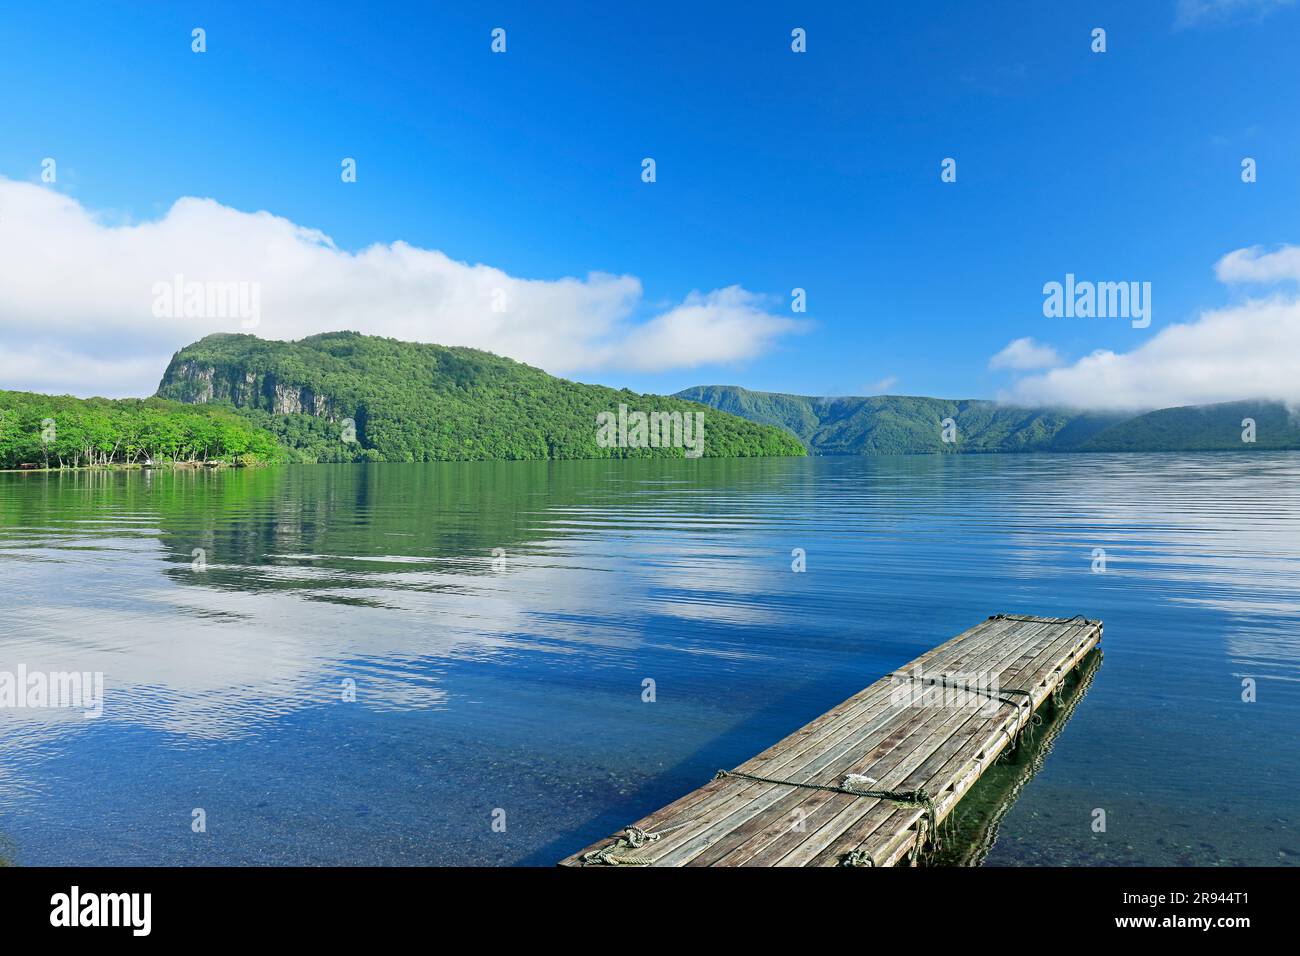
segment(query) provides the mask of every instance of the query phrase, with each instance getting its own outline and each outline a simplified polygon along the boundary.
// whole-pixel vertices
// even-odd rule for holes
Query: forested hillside
[[[1058,410],[1017,408],[983,400],[957,400],[896,396],[822,398],[751,391],[733,386],[703,386],[680,391],[677,396],[790,430],[816,455],[996,452],[1073,449],[1124,417],[1100,413],[1072,413]],[[944,442],[941,423],[948,418],[956,423],[956,441]]]
[[[1087,444],[1087,450],[1239,450],[1243,448],[1284,450],[1300,448],[1300,415],[1280,403],[1253,401],[1161,409],[1128,419],[1094,436]],[[1253,442],[1243,442],[1248,422]]]
[[[318,335],[295,342],[265,341],[250,335],[212,334],[178,352],[168,366],[157,395],[184,402],[227,404],[254,423],[271,431],[303,461],[387,460],[400,461],[638,457],[684,457],[684,448],[601,447],[597,441],[597,415],[626,405],[632,411],[694,413],[703,410],[695,403],[568,381],[523,364],[482,351],[413,343],[344,332]],[[713,410],[705,415],[703,454],[708,457],[784,456],[805,454],[800,443],[781,430]]]
[[[1160,451],[1282,449],[1300,449],[1300,420],[1282,404],[1256,401],[1165,409],[1141,414],[1018,407],[985,400],[957,400],[896,396],[822,398],[752,391],[734,386],[699,386],[679,392],[676,396],[791,431],[814,455],[1053,451]],[[954,421],[956,441],[944,442],[941,423],[946,419]],[[1243,420],[1255,421],[1254,442],[1243,441]]]

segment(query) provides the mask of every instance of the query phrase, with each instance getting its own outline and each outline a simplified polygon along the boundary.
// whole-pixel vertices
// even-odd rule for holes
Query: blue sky
[[[355,4],[28,4],[9,7],[0,39],[0,177],[58,192],[110,228],[163,218],[181,196],[209,198],[235,211],[264,211],[327,235],[345,253],[399,241],[532,280],[634,275],[642,285],[621,321],[635,326],[679,305],[692,293],[741,287],[746,309],[808,324],[755,332],[749,356],[694,362],[684,314],[672,344],[630,334],[568,376],[654,392],[713,382],[812,394],[895,393],[994,398],[1031,370],[989,369],[989,359],[1018,337],[1051,347],[1064,367],[1100,349],[1121,355],[1140,349],[1167,328],[1253,299],[1260,290],[1216,277],[1215,264],[1236,249],[1283,255],[1300,232],[1300,6],[1278,0],[968,3],[919,1],[893,4]],[[25,362],[3,366],[10,388],[42,385],[21,374],[47,350],[87,349],[86,382],[57,390],[112,392],[113,361],[147,363],[194,337],[181,329],[144,336],[137,355],[117,333],[95,345],[94,329],[55,331],[0,294],[3,342]],[[1145,330],[1122,320],[1044,318],[1042,285],[1069,273],[1094,280],[1151,282],[1153,323]],[[807,289],[807,315],[789,314],[793,287]],[[357,159],[357,183],[340,182],[340,157]],[[57,183],[40,184],[42,157],[57,158]],[[656,364],[634,354],[641,347],[682,355]],[[507,53],[490,53],[492,28],[507,29]],[[807,53],[790,51],[791,28],[807,29]],[[80,268],[93,288],[97,253],[89,246]],[[940,182],[943,158],[957,159],[957,183]],[[191,52],[190,30],[207,30],[207,53]],[[1259,181],[1242,183],[1240,162],[1255,157]],[[1106,28],[1107,52],[1090,51],[1092,28]],[[657,182],[641,182],[641,159],[656,159]],[[47,280],[54,298],[79,275]],[[510,336],[482,343],[510,355]],[[33,271],[10,258],[11,280]]]

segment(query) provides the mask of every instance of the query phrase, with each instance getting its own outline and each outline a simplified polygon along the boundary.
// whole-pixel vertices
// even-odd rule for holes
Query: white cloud
[[[766,352],[780,336],[800,331],[804,323],[769,311],[762,298],[739,287],[691,293],[678,306],[648,317],[639,278],[593,271],[584,278],[522,279],[490,266],[456,261],[442,253],[399,242],[374,245],[355,253],[339,250],[327,235],[266,212],[245,213],[208,199],[180,198],[160,220],[136,224],[114,224],[67,196],[44,187],[0,179],[0,386],[90,394],[141,395],[151,394],[172,351],[212,331],[247,331],[269,339],[295,339],[319,332],[345,329],[415,341],[483,348],[562,374],[588,370],[663,370],[748,359]],[[155,283],[170,283],[178,273],[188,282],[244,282],[260,284],[260,322],[251,328],[231,318],[156,318],[153,312]]]
[[[1248,18],[1260,19],[1282,8],[1293,5],[1294,0],[1177,0],[1175,25],[1183,27]]]
[[[1300,297],[1293,293],[1251,299],[1230,307],[1204,312],[1196,321],[1169,326],[1129,353],[1099,350],[1069,366],[1020,379],[1004,398],[1030,404],[1133,410],[1252,399],[1271,399],[1300,405]],[[1300,248],[1287,246],[1267,255],[1256,248],[1235,250],[1216,263],[1216,274],[1224,281],[1278,282],[1300,280]]]
[[[1025,370],[1053,367],[1060,364],[1060,358],[1054,347],[1036,342],[1032,337],[1023,337],[1014,340],[989,360],[989,369],[1002,369]]]
[[[887,376],[879,380],[864,387],[864,394],[871,396],[888,393],[898,382],[897,376]]]
[[[599,365],[650,371],[692,367],[702,363],[700,355],[712,356],[704,361],[749,359],[760,355],[777,337],[800,328],[802,323],[766,312],[760,297],[736,285],[704,294],[692,291],[681,304],[643,324],[628,331],[622,340],[596,351],[594,356]]]
[[[1215,266],[1216,278],[1226,283],[1274,283],[1286,281],[1300,282],[1300,247],[1284,245],[1272,253],[1264,253],[1261,246],[1257,246],[1236,250],[1222,257]]]

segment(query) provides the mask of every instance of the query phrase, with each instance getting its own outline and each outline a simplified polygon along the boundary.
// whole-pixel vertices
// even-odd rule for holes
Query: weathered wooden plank
[[[798,783],[839,786],[847,773],[861,774],[876,780],[868,787],[893,791],[927,790],[940,821],[1016,736],[1071,669],[1101,638],[1101,622],[997,615],[929,651],[737,767],[736,771],[775,779],[780,784],[731,775],[714,781],[635,823],[632,828],[661,835],[637,849],[621,846],[620,858],[658,866],[745,866],[834,865],[852,850],[866,852],[879,866],[899,862],[915,845],[926,808],[918,804],[808,788]],[[1015,703],[998,703],[991,715],[982,708],[928,702],[916,707],[894,699],[896,679],[926,678],[999,674],[1000,696]],[[581,865],[585,853],[615,844],[617,834],[561,861],[565,865]],[[1029,692],[1029,705],[1021,705],[1022,696],[1004,693],[1013,689]]]

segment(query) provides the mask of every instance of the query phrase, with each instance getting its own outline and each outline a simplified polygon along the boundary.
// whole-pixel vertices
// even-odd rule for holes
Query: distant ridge
[[[1248,401],[1164,409],[1140,414],[1018,407],[985,400],[948,400],[925,397],[889,396],[824,398],[747,390],[738,386],[693,386],[675,395],[759,423],[778,426],[795,435],[813,455],[1116,451],[1300,450],[1300,419],[1280,402]],[[943,442],[940,424],[950,417],[956,424],[956,442]],[[1248,418],[1255,421],[1255,442],[1243,442],[1243,421]]]

